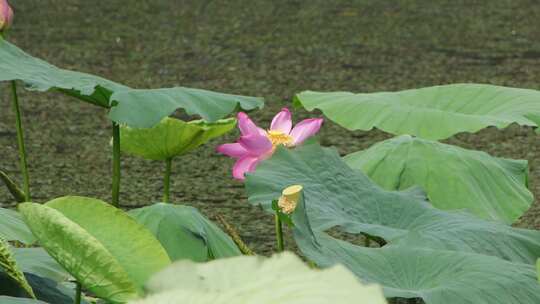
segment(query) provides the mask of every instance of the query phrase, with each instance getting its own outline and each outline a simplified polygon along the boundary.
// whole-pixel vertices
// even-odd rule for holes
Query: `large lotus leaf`
[[[281,191],[289,185],[298,184],[304,186],[304,195],[308,204],[308,214],[311,224],[316,231],[324,231],[339,224],[347,233],[365,233],[383,238],[390,244],[402,244],[427,248],[472,252],[495,256],[511,261],[533,264],[540,255],[540,231],[513,228],[505,224],[481,219],[462,211],[447,211],[434,208],[414,189],[405,192],[387,191],[378,186],[360,171],[350,168],[341,158],[335,149],[323,148],[316,144],[308,144],[293,150],[279,148],[270,159],[260,164],[254,174],[248,175],[246,185],[250,202],[257,204],[262,202],[267,208],[271,201],[280,196]]]
[[[164,160],[190,152],[201,145],[214,138],[222,135],[234,128],[237,120],[233,118],[229,119],[219,120],[213,123],[208,123],[199,120],[195,121],[185,122],[181,120],[167,117],[154,127],[150,128],[133,128],[126,126],[121,127],[121,150],[128,153],[151,160]]]
[[[475,132],[489,126],[504,128],[513,123],[528,126],[536,126],[540,116],[540,91],[481,84],[452,84],[393,92],[362,93],[358,94],[346,92],[330,92],[326,93],[307,91],[296,95],[295,103],[303,105],[307,110],[319,109],[330,119],[349,130],[370,130],[375,127],[387,132],[398,135],[407,134],[434,140],[444,139],[461,132]]]
[[[135,128],[149,128],[159,123],[163,118],[168,116],[173,113],[176,109],[182,108],[190,115],[197,115],[208,122],[213,122],[225,117],[238,108],[246,110],[251,110],[257,108],[262,108],[264,104],[263,99],[259,98],[227,94],[198,89],[181,87],[144,90],[127,90],[115,92],[112,96],[110,100],[119,101],[117,105],[111,109],[109,117],[116,122],[123,123]]]
[[[381,248],[368,248],[359,246],[331,237],[321,230],[313,229],[310,224],[307,209],[312,206],[302,198],[292,216],[294,227],[294,236],[298,246],[307,258],[322,267],[328,267],[338,263],[345,265],[364,281],[380,284],[384,287],[385,295],[390,298],[422,298],[426,304],[470,304],[510,304],[537,303],[540,299],[540,287],[534,279],[534,270],[532,265],[509,262],[496,257],[463,252],[415,248],[415,244],[388,245]],[[334,224],[338,226],[347,225],[348,220],[334,218]]]
[[[23,272],[27,273],[31,273],[41,277],[50,279],[57,282],[64,282],[70,279],[71,275],[65,270],[42,248],[36,247],[32,248],[12,248],[17,263]]]
[[[47,278],[42,277],[29,273],[25,273],[29,283],[34,291],[37,299],[52,304],[68,304],[75,303],[74,299],[75,297],[75,284],[69,283],[59,283]],[[27,297],[27,295],[23,289],[2,273],[0,273],[0,294],[12,297]],[[81,303],[88,303],[86,300],[82,299]],[[0,297],[0,303],[5,304],[1,301],[2,297]]]
[[[525,264],[508,262],[495,257],[470,253],[416,248],[405,246],[392,246],[380,248],[366,248],[336,239],[319,232],[313,242],[311,236],[296,233],[295,238],[304,255],[321,267],[327,267],[339,263],[343,264],[365,282],[376,283],[383,286],[385,295],[390,298],[422,298],[426,304],[527,304],[540,303],[540,285],[536,280],[534,266]]]
[[[11,241],[17,241],[21,242],[25,244],[31,244],[35,242],[35,238],[27,226],[22,219],[20,214],[13,210],[4,208],[0,208],[0,237],[6,240]]]
[[[49,253],[59,263],[87,289],[98,296],[112,302],[125,302],[136,295],[148,277],[167,265],[169,261],[167,254],[158,242],[147,229],[138,224],[123,212],[99,200],[79,197],[64,197],[50,202],[45,205],[26,203],[19,205],[19,209],[28,225],[41,244]]]
[[[238,108],[249,110],[263,107],[263,100],[259,98],[227,94],[203,90],[180,87],[162,89],[136,90],[120,84],[89,74],[60,69],[44,61],[31,56],[7,41],[0,39],[0,81],[22,80],[30,90],[44,91],[57,90],[90,103],[104,107],[111,108],[109,115],[111,120],[137,128],[149,128],[160,122],[164,117],[168,116],[176,110],[181,108],[191,115],[197,115],[210,122],[223,118]]]
[[[24,298],[20,298],[5,296],[0,296],[0,303],[7,304],[48,304],[45,302],[41,301],[32,299]]]
[[[22,81],[27,85],[29,90],[43,91],[58,90],[81,99],[87,102],[104,107],[109,107],[110,103],[110,97],[113,91],[128,89],[128,87],[94,75],[61,69],[54,66],[40,59],[31,56],[6,40],[0,39],[0,81],[5,81],[18,80]]]
[[[376,286],[365,286],[359,283],[352,273],[347,270],[342,266],[337,266],[324,270],[317,270],[311,269],[298,258],[289,252],[268,258],[249,256],[244,256],[218,260],[203,264],[197,264],[190,261],[177,262],[151,279],[147,286],[151,294],[145,299],[131,302],[135,304],[184,303],[187,304],[218,304],[222,303],[249,304],[253,303],[264,304],[276,303],[285,304],[319,304],[326,303],[345,304],[352,303],[379,304],[386,303],[380,288]]]
[[[540,257],[537,261],[536,266],[537,266],[538,280],[540,284]]]
[[[501,221],[511,223],[521,216],[529,207],[533,200],[533,194],[527,189],[528,175],[528,166],[526,160],[513,160],[492,157],[484,152],[468,150],[454,146],[404,135],[378,143],[366,150],[347,155],[344,159],[352,168],[360,169],[374,181],[387,190],[402,190],[418,184],[425,190],[430,201],[435,207],[446,210],[453,209],[464,209],[482,218]]]
[[[205,217],[196,209],[192,207],[162,203],[158,203],[147,207],[131,210],[129,213],[135,220],[149,229],[161,243],[168,253],[172,260],[188,259],[201,262],[216,258],[222,258],[240,255],[241,253],[231,238],[212,222]]]

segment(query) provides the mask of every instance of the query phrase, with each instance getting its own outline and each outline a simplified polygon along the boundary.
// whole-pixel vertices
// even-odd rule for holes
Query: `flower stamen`
[[[271,141],[274,148],[278,146],[278,145],[282,145],[286,147],[290,147],[293,146],[293,141],[294,141],[293,137],[289,135],[279,131],[271,130],[267,130],[267,135],[270,140]]]

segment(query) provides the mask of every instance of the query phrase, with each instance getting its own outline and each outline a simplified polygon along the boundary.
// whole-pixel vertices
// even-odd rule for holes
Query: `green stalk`
[[[275,217],[275,230],[276,236],[277,250],[278,252],[282,252],[284,251],[283,232],[282,227],[282,223],[280,219],[277,211],[276,210]]]
[[[75,299],[74,303],[76,304],[80,304],[81,303],[82,293],[82,287],[80,283],[78,282],[76,282],[76,292]]]
[[[31,197],[29,187],[29,177],[27,161],[26,152],[24,141],[24,137],[22,123],[21,114],[18,97],[16,81],[11,81],[12,94],[13,104],[13,109],[16,115],[16,122],[17,138],[19,151],[20,167],[23,177],[23,191],[25,195],[25,201],[30,201]]]
[[[167,158],[166,161],[166,168],[164,176],[164,185],[163,202],[168,203],[170,203],[170,178],[172,166],[172,158]]]
[[[121,177],[120,166],[120,128],[118,123],[113,122],[113,168],[112,191],[112,203],[114,207],[119,207],[119,203],[120,181]]]

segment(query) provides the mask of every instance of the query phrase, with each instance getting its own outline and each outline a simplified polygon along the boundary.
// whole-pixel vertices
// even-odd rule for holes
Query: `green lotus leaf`
[[[54,66],[40,59],[31,56],[14,45],[3,39],[0,39],[0,81],[4,81],[19,80],[24,82],[29,90],[42,91],[58,90],[95,105],[106,107],[110,107],[110,97],[113,91],[129,89],[128,87],[94,75],[61,69]]]
[[[538,280],[540,284],[540,257],[537,261],[536,266],[537,266]]]
[[[63,268],[42,248],[38,247],[34,247],[32,248],[12,248],[15,259],[23,272],[27,273],[31,273],[41,277],[50,279],[56,282],[66,282],[73,277]]]
[[[292,215],[295,241],[305,257],[322,267],[328,267],[338,263],[344,265],[364,281],[382,285],[388,298],[422,298],[426,304],[466,303],[485,304],[508,304],[535,303],[540,300],[540,286],[536,281],[532,259],[539,254],[539,232],[514,229],[503,224],[482,220],[464,213],[438,210],[423,201],[415,188],[405,192],[396,192],[383,190],[368,179],[362,172],[353,170],[346,165],[335,150],[322,148],[317,145],[307,145],[291,151],[280,149],[268,160],[260,164],[254,174],[248,176],[246,184],[251,202],[265,202],[276,197],[286,185],[299,184],[304,187],[303,196]],[[381,248],[370,248],[359,246],[332,237],[326,233],[332,228],[355,234],[362,232],[383,238],[389,243]]]
[[[285,304],[319,304],[328,303],[343,304],[354,303],[381,304],[386,303],[379,286],[363,286],[344,266],[337,266],[324,270],[312,270],[297,257],[290,253],[284,253],[268,258],[249,256],[244,256],[217,260],[203,264],[197,264],[186,260],[178,262],[153,277],[147,285],[150,295],[142,300],[129,302],[133,304],[150,304],[173,303],[198,304],[218,304],[222,303],[249,304],[253,303],[264,304],[276,303]]]
[[[427,202],[415,188],[401,192],[383,190],[360,171],[350,168],[341,158],[335,149],[323,148],[316,144],[307,144],[293,150],[279,148],[270,159],[261,163],[255,172],[247,177],[246,186],[250,202],[255,204],[262,203],[267,209],[272,200],[280,196],[282,189],[295,183],[304,186],[304,196],[308,205],[308,216],[314,231],[325,231],[339,224],[346,233],[364,233],[382,238],[390,244],[396,245],[401,244],[432,249],[451,250],[483,254],[497,257],[514,262],[534,264],[540,253],[540,231],[514,228],[502,223],[484,220],[463,211],[448,211],[436,209]]]
[[[371,282],[383,285],[385,295],[389,298],[420,298],[427,304],[465,303],[486,304],[509,304],[536,303],[540,298],[540,285],[535,282],[533,265],[513,263],[491,256],[461,252],[415,248],[413,244],[390,245],[379,248],[368,248],[352,244],[332,237],[320,230],[313,230],[307,216],[305,200],[301,200],[293,215],[295,240],[305,256],[321,267],[328,267],[338,263],[344,264],[365,282]],[[347,222],[337,219],[335,225],[347,225]]]
[[[205,217],[196,209],[192,207],[165,203],[158,203],[150,206],[132,210],[129,213],[136,221],[148,228],[161,243],[173,261],[185,259],[201,262],[213,259],[229,257],[240,255],[241,253],[231,238],[212,222]]]
[[[0,303],[7,304],[48,304],[45,302],[41,301],[32,299],[24,298],[20,298],[5,296],[0,296]]]
[[[181,87],[141,90],[124,90],[115,92],[110,99],[119,103],[111,109],[109,116],[111,120],[128,125],[135,128],[149,128],[157,124],[165,117],[169,116],[178,108],[184,109],[187,114],[200,116],[204,120],[208,122],[213,122],[228,116],[232,112],[239,108],[250,111],[257,108],[261,109],[265,103],[262,98],[251,97],[227,94],[198,89]]]
[[[167,117],[154,127],[146,129],[139,129],[126,126],[121,127],[121,151],[147,159],[156,160],[166,160],[189,152],[212,139],[228,132],[234,128],[236,124],[236,119],[232,118],[217,121],[213,123],[208,123],[199,120],[195,121],[185,122],[181,120]]]
[[[75,288],[75,284],[71,283],[63,282],[60,283],[50,279],[42,277],[29,273],[25,273],[28,281],[35,293],[37,299],[46,302],[44,303],[59,304],[70,304],[75,303],[74,299],[76,294]],[[0,272],[0,294],[5,296],[22,298],[27,296],[26,292],[21,287],[17,285],[4,274]],[[88,304],[86,300],[82,299],[80,304]],[[0,303],[5,304],[1,300]]]
[[[49,202],[44,205],[29,203],[20,204],[19,209],[25,221],[41,244],[55,260],[59,263],[87,289],[99,297],[115,303],[122,303],[134,297],[140,292],[143,285],[150,276],[168,265],[170,261],[164,249],[148,230],[143,226],[137,223],[124,212],[96,199],[80,197],[63,197]]]
[[[501,221],[510,224],[522,215],[530,206],[534,198],[531,192],[527,189],[528,175],[528,166],[526,160],[513,160],[492,157],[484,152],[468,150],[458,147],[404,135],[378,143],[366,150],[347,155],[344,159],[348,165],[355,169],[360,169],[374,181],[384,188],[390,190],[402,190],[418,184],[425,190],[430,201],[437,208],[446,210],[457,209],[464,209],[482,218]]]
[[[0,39],[0,81],[20,80],[26,84],[29,90],[42,91],[59,91],[95,105],[110,108],[109,117],[113,121],[136,128],[149,128],[155,125],[178,109],[183,109],[190,115],[197,115],[207,121],[212,122],[225,117],[237,109],[252,110],[256,108],[262,108],[264,103],[262,98],[235,95],[182,87],[142,90],[132,89],[128,87],[94,75],[61,69],[41,60],[31,56],[6,40]]]
[[[0,237],[6,240],[11,241],[17,241],[21,242],[25,244],[31,244],[35,242],[35,238],[32,233],[22,219],[20,214],[13,210],[4,208],[0,208]]]
[[[12,252],[10,246],[4,239],[0,238],[0,270],[2,271],[10,278],[21,287],[28,296],[35,298],[34,292],[25,277],[23,272],[20,269],[15,258],[14,257]]]
[[[329,119],[350,130],[370,130],[375,127],[384,131],[397,135],[407,134],[433,140],[439,140],[448,138],[455,134],[462,132],[476,132],[489,126],[504,128],[513,123],[528,126],[538,126],[540,114],[540,91],[481,84],[453,84],[391,92],[363,93],[357,94],[346,92],[329,92],[325,93],[308,91],[296,95],[295,103],[300,104],[308,110],[320,109]]]

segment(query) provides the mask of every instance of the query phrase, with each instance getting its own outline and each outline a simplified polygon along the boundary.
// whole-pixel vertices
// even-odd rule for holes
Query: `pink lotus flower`
[[[6,30],[11,26],[13,19],[13,13],[12,9],[7,1],[8,0],[0,0],[0,33],[4,32]]]
[[[248,172],[253,172],[259,162],[268,158],[272,155],[276,147],[280,145],[291,147],[299,145],[318,132],[323,122],[323,118],[305,119],[292,128],[291,112],[286,108],[284,108],[273,118],[270,128],[267,132],[261,128],[256,126],[246,114],[242,112],[238,113],[238,124],[241,134],[237,143],[226,144],[220,145],[217,149],[218,152],[233,158],[238,159],[233,168],[233,178],[240,180],[245,180],[244,174]]]

